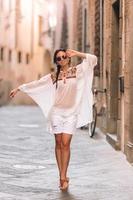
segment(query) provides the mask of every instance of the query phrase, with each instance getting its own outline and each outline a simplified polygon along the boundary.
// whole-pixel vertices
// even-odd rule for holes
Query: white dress
[[[77,83],[76,78],[72,73],[73,67],[67,69],[67,78],[65,82],[61,79],[58,80],[58,86],[55,95],[55,101],[51,110],[51,113],[49,117],[51,124],[51,128],[53,133],[56,134],[61,133],[74,134],[76,130],[76,125],[77,113],[78,109],[76,107],[77,89]],[[62,72],[59,73],[62,74]]]
[[[86,58],[83,59],[82,63],[76,66],[76,78],[70,78],[66,79],[66,83],[64,85],[63,80],[58,80],[58,86],[57,91],[53,81],[51,77],[51,73],[44,76],[39,80],[33,81],[29,83],[23,84],[19,86],[19,89],[29,95],[39,106],[42,110],[45,117],[47,121],[47,128],[48,132],[52,133],[58,133],[65,130],[71,134],[75,133],[75,129],[85,125],[92,121],[92,110],[93,102],[92,85],[94,69],[94,66],[97,65],[97,58],[95,55],[86,53]],[[65,124],[62,126],[60,125]]]

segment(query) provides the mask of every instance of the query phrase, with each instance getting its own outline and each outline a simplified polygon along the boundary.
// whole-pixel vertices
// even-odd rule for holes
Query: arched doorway
[[[119,80],[119,76],[121,72],[121,64],[120,60],[122,59],[121,56],[120,50],[121,44],[121,39],[120,35],[121,35],[120,21],[121,17],[120,18],[121,10],[121,5],[119,0],[116,0],[112,5],[112,35],[111,42],[112,40],[111,53],[111,63],[110,76],[108,81],[110,92],[110,96],[108,102],[108,111],[109,109],[108,116],[108,132],[111,134],[107,134],[107,139],[109,142],[111,144],[115,147],[113,148],[120,149],[121,147],[121,143],[122,119],[122,112],[121,108],[122,104],[122,96],[120,93]]]

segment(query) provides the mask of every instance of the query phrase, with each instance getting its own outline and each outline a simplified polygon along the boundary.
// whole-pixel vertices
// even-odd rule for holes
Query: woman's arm
[[[83,62],[81,63],[83,66],[84,70],[88,69],[87,68],[87,66],[89,66],[93,68],[93,67],[97,65],[97,61],[98,59],[96,55],[88,53],[84,53],[77,51],[69,49],[67,51],[67,55],[70,57],[77,56],[81,58],[83,58]]]
[[[18,88],[14,88],[16,89],[11,90],[11,93],[10,91],[9,97],[12,98],[16,95],[19,90],[20,92],[20,89]]]
[[[26,83],[23,84],[19,86],[11,91],[9,96],[12,98],[13,97],[17,94],[18,91],[26,92],[30,92],[37,89],[42,87],[46,85],[48,83],[49,85],[50,81],[52,81],[50,72],[49,74],[48,74],[44,76],[38,80],[33,81]]]
[[[84,53],[77,51],[69,49],[68,48],[66,52],[68,56],[68,57],[72,57],[77,56],[82,58],[86,58],[86,53]]]

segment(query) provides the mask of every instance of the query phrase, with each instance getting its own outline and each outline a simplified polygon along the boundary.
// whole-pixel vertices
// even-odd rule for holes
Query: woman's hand
[[[73,50],[69,49],[67,49],[66,53],[68,57],[78,56],[77,55],[78,51]]]
[[[10,97],[11,98],[12,98],[16,95],[19,90],[19,88],[16,88],[12,90],[9,95]]]
[[[66,53],[68,57],[70,57],[77,56],[82,58],[86,58],[86,54],[81,52],[70,49],[67,49]]]

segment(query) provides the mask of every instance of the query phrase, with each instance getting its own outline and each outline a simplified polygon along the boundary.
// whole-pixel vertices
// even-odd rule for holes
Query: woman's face
[[[56,60],[57,64],[58,64],[63,67],[64,66],[68,64],[69,62],[69,58],[66,53],[67,52],[61,51],[59,51],[56,56]]]

